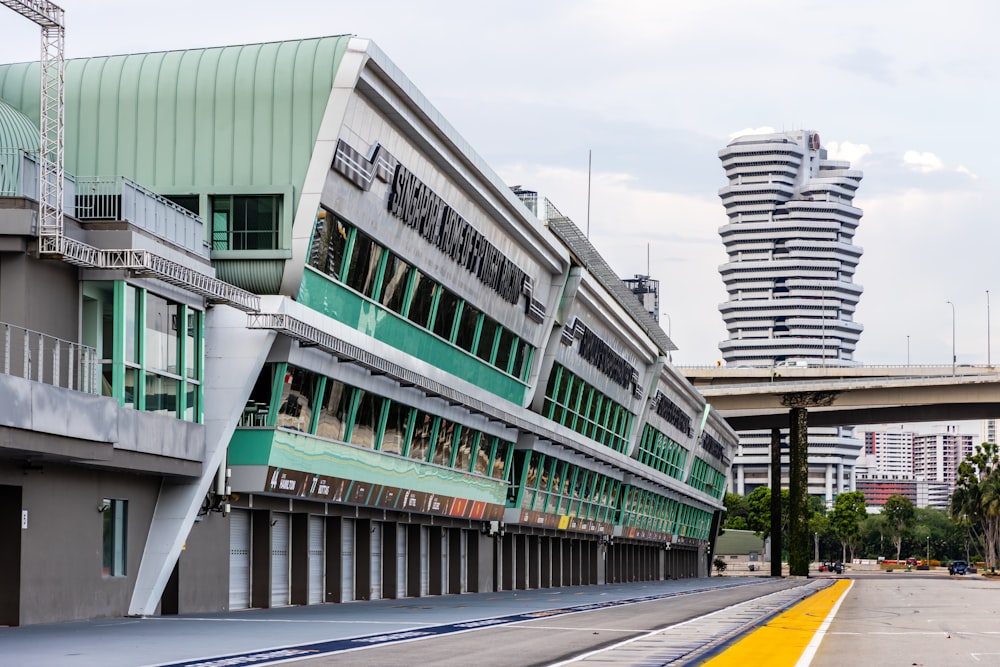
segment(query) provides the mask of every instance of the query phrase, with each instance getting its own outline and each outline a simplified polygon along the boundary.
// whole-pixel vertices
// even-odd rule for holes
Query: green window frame
[[[127,577],[127,551],[128,503],[127,499],[104,498],[99,508],[102,514],[102,574],[106,577]]]
[[[210,195],[213,250],[279,250],[281,222],[282,195],[270,194],[266,195]]]

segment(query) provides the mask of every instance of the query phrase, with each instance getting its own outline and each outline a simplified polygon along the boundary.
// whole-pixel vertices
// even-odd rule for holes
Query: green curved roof
[[[4,102],[0,98],[0,149],[24,149],[37,152],[39,145],[39,131],[37,125],[30,120],[22,113]]]
[[[351,36],[336,36],[282,42],[68,60],[65,69],[65,169],[76,175],[124,175],[158,192],[219,191],[227,186],[266,188],[293,185],[296,203],[340,61]],[[0,65],[0,97],[37,123],[39,115],[39,63]]]

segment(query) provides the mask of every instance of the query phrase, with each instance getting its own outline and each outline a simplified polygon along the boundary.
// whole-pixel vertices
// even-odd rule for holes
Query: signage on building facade
[[[692,425],[692,419],[686,412],[672,401],[664,394],[658,390],[653,400],[653,408],[657,415],[689,437],[693,435]]]
[[[544,321],[545,305],[533,297],[533,280],[500,250],[425,184],[380,146],[376,144],[369,159],[340,139],[338,143],[332,168],[361,189],[368,192],[375,177],[391,183],[387,206],[388,212],[416,232],[426,241],[448,256],[510,304],[517,304],[522,294],[526,297],[526,315],[537,323]]]
[[[390,510],[432,514],[479,520],[499,520],[503,519],[504,505],[445,495],[340,478],[303,471],[268,466],[268,482],[262,492]]]
[[[638,398],[642,397],[643,391],[639,384],[639,375],[637,370],[630,362],[617,352],[605,341],[583,324],[580,317],[576,317],[565,326],[561,338],[561,342],[566,345],[572,345],[574,340],[579,339],[578,354],[604,374],[616,384],[632,391],[633,395]]]

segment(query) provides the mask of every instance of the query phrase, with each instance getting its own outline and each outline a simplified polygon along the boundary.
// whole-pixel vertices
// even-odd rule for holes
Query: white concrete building
[[[902,425],[879,425],[870,427],[864,432],[865,450],[869,464],[871,468],[870,472],[885,475],[910,476],[913,472],[913,441],[915,432],[906,428]]]
[[[804,131],[738,137],[718,153],[729,183],[718,192],[729,220],[719,229],[729,260],[719,267],[729,298],[719,307],[730,336],[719,344],[726,365],[779,366],[784,364],[853,365],[853,353],[863,327],[852,319],[863,288],[852,281],[862,251],[852,240],[863,212],[852,203],[862,175],[847,162],[829,159],[816,131]],[[809,430],[809,493],[824,496],[829,504],[839,492],[854,490],[854,463],[863,446],[848,427]],[[768,482],[768,452],[771,434],[764,432],[740,433],[740,450],[733,467],[733,491],[743,493]]]
[[[978,434],[959,432],[959,425],[942,425],[934,428],[932,432],[915,435],[913,440],[914,458],[914,476],[922,480],[947,482],[952,489],[956,483],[958,466],[965,457],[973,453]]]

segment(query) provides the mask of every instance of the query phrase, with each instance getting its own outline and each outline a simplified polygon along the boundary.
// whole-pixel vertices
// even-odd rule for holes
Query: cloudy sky
[[[681,349],[673,355],[677,365],[714,364],[725,332],[717,307],[725,298],[717,267],[726,259],[717,230],[726,220],[716,192],[726,182],[716,154],[736,134],[749,129],[816,129],[832,155],[851,160],[865,175],[855,202],[865,212],[855,241],[865,250],[856,279],[865,288],[855,319],[865,326],[855,359],[867,363],[906,364],[950,364],[953,302],[959,364],[1000,360],[1000,277],[997,266],[1000,166],[995,153],[1000,64],[994,30],[1000,22],[1000,4],[992,0],[912,1],[712,0],[563,0],[491,2],[406,0],[172,1],[65,0],[68,57],[213,46],[347,33],[373,39],[507,183],[540,191],[583,229],[620,275],[649,272],[661,281],[661,322]],[[0,8],[0,63],[38,59],[38,29],[6,8]],[[993,296],[994,326],[989,327],[987,290]],[[592,165],[588,215],[588,155]],[[999,344],[988,345],[988,327]]]

